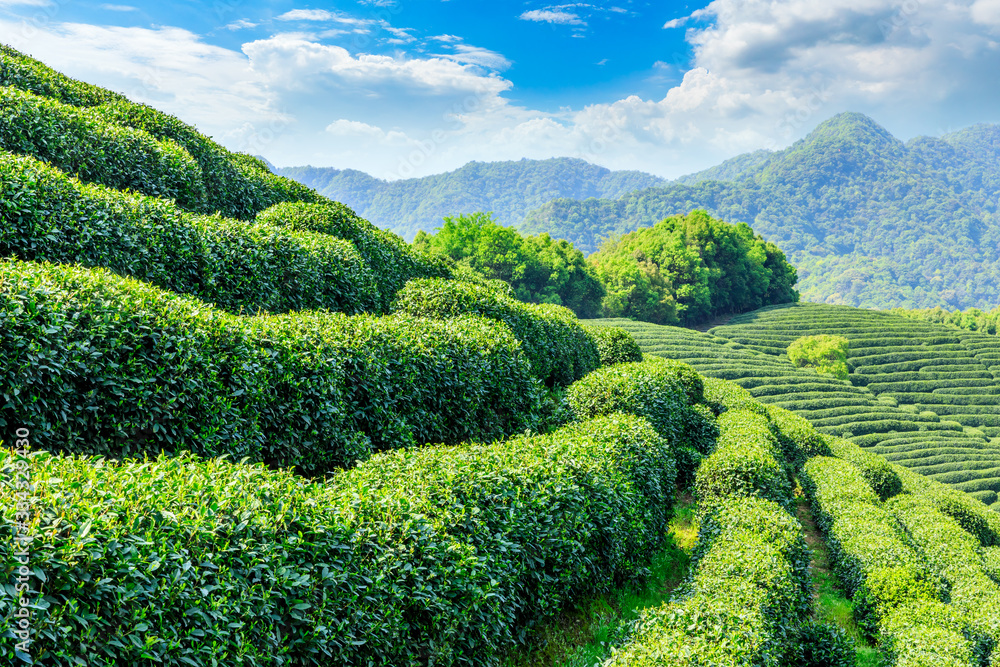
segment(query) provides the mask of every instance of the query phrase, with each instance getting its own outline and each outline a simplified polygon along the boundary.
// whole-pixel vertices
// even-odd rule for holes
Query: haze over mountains
[[[491,209],[500,221],[531,234],[546,232],[557,238],[566,238],[586,254],[595,251],[603,238],[652,224],[669,215],[700,208],[729,222],[746,222],[767,239],[778,244],[799,269],[802,299],[867,307],[992,307],[1000,304],[1000,224],[997,207],[1000,196],[1000,126],[981,124],[939,137],[918,137],[904,143],[862,113],[842,113],[822,123],[806,137],[780,152],[758,151],[733,158],[716,167],[671,182],[642,172],[614,172],[574,159],[470,164],[454,172],[389,183],[352,170],[293,168],[277,170],[355,208],[359,214],[410,239],[418,229],[434,229],[444,215]]]

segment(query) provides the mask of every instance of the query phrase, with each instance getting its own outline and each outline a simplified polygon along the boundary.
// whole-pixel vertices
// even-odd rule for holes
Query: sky
[[[1000,122],[1000,0],[719,0],[684,3],[628,1],[559,4],[472,0],[353,0],[321,2],[239,0],[175,1],[0,0],[0,40],[75,78],[110,88],[177,116],[233,150],[264,156],[278,166],[306,165],[358,169],[387,180],[424,176],[457,168],[468,162],[575,157],[613,169],[636,169],[671,178],[703,169],[746,151],[785,147],[837,112],[865,112],[901,139],[947,133],[977,122]]]

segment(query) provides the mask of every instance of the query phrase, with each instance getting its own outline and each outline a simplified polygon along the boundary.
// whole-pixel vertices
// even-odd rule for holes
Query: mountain
[[[557,199],[529,213],[519,228],[523,233],[548,232],[557,238],[566,238],[585,253],[596,251],[603,238],[650,225],[670,215],[701,208],[731,223],[746,222],[766,239],[779,245],[799,270],[799,289],[804,300],[868,307],[990,307],[1000,304],[1000,222],[997,209],[1000,196],[1000,126],[981,124],[937,138],[919,137],[904,143],[862,113],[842,113],[820,124],[812,133],[786,149],[772,153],[752,152],[701,174],[718,180],[700,180],[696,174],[679,182],[629,193],[620,198]]]
[[[516,225],[521,223],[527,212],[557,198],[579,199],[593,197],[616,199],[631,191],[668,183],[667,179],[637,171],[614,171],[574,158],[554,158],[545,160],[527,160],[500,162],[471,162],[454,171],[425,177],[394,181],[386,181],[352,169],[342,170],[307,166],[275,169],[275,173],[296,180],[329,198],[346,204],[361,216],[410,240],[421,230],[429,232],[441,225],[443,217],[490,210],[503,225]]]

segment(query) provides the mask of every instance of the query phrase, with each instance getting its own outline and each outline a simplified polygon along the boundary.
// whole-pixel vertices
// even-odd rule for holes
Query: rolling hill
[[[525,657],[555,667],[555,658],[530,651],[551,645],[581,648],[582,613],[597,609],[602,627],[584,664],[608,667],[697,667],[704,664],[818,667],[881,664],[886,667],[981,666],[996,662],[1000,630],[1000,517],[940,469],[897,466],[845,437],[927,434],[986,443],[984,430],[897,406],[899,399],[875,395],[879,379],[913,383],[891,389],[969,399],[953,418],[979,415],[970,406],[988,406],[994,354],[971,338],[957,343],[911,319],[898,361],[863,352],[851,361],[871,382],[861,388],[794,369],[777,354],[794,326],[873,326],[862,316],[809,308],[759,310],[717,331],[748,336],[747,344],[671,328],[633,329],[663,357],[643,355],[635,338],[619,326],[586,326],[561,306],[517,302],[508,284],[484,280],[420,252],[340,204],[269,172],[256,158],[228,152],[177,119],[77,80],[4,46],[0,66],[0,599],[0,660],[3,664],[195,667],[249,665],[407,667],[503,667]],[[995,487],[969,446],[954,459],[985,481],[977,496]],[[658,588],[651,604],[605,604],[630,600],[639,586]],[[950,367],[919,376],[931,362],[924,343]],[[677,526],[686,524],[690,540],[675,540]],[[668,569],[678,581],[661,587]]]
[[[752,154],[709,176],[724,177],[730,180],[695,180],[632,192],[618,199],[555,200],[531,212],[519,228],[524,233],[548,232],[555,238],[565,238],[586,253],[595,251],[604,237],[651,225],[667,216],[699,208],[730,222],[746,222],[770,241],[782,247],[799,270],[799,289],[804,300],[867,307],[990,307],[1000,304],[1000,221],[997,216],[1000,189],[1000,126],[978,125],[937,138],[918,137],[904,144],[866,116],[847,112],[831,118],[789,148],[766,155]]]
[[[612,171],[577,158],[554,158],[546,160],[523,160],[504,162],[472,162],[454,171],[420,178],[386,181],[356,170],[308,167],[275,168],[276,173],[307,185],[326,197],[346,204],[363,217],[410,240],[421,230],[430,232],[441,225],[443,217],[482,211],[491,211],[503,225],[518,226],[528,211],[559,197],[583,198],[592,197],[616,198],[634,190],[667,183],[666,179],[636,171]]]

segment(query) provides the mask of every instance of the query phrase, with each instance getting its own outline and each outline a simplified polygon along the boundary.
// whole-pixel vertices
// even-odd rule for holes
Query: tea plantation
[[[872,391],[797,368],[778,357],[723,338],[671,328],[585,326],[563,307],[520,303],[505,284],[478,279],[414,249],[338,204],[267,173],[253,158],[230,153],[172,117],[62,75],[5,46],[0,49],[0,644],[0,664],[55,667],[404,666],[502,667],[558,627],[586,600],[644,582],[656,556],[671,544],[668,527],[681,502],[694,503],[698,529],[687,572],[667,601],[647,608],[604,644],[603,667],[686,666],[841,667],[876,649],[882,664],[909,667],[997,665],[1000,654],[1000,516],[974,497],[935,480],[948,473],[924,465],[919,475],[849,441],[890,433],[964,444],[987,458],[994,450],[982,433],[962,430],[970,408],[940,416],[901,409]],[[826,549],[848,612],[830,621],[815,594],[812,561]],[[761,346],[777,351],[777,338],[760,337]],[[809,510],[819,531],[799,519]],[[917,455],[897,459],[917,468]]]

